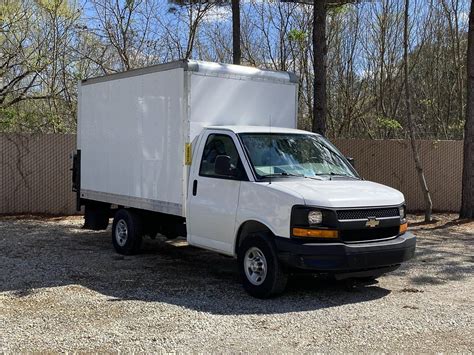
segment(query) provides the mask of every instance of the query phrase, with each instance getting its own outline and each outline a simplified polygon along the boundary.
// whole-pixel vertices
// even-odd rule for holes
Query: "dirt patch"
[[[454,215],[436,215],[437,222],[428,225],[420,223],[422,216],[409,216],[418,240],[417,257],[392,273],[380,278],[377,285],[349,287],[343,282],[320,281],[310,276],[293,276],[285,294],[278,298],[264,301],[251,298],[241,289],[235,260],[188,246],[183,240],[168,241],[164,239],[146,240],[141,254],[133,257],[117,255],[112,249],[110,231],[94,232],[83,230],[81,217],[61,218],[0,217],[0,351],[85,351],[89,352],[118,351],[276,352],[470,352],[474,347],[474,281],[474,222],[457,222]]]

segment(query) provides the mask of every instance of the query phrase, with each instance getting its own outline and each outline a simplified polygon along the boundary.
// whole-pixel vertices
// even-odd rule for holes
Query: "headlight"
[[[406,217],[406,208],[403,204],[403,206],[400,206],[399,209],[400,218],[403,219],[407,218]]]
[[[322,212],[317,210],[313,210],[315,211],[310,211],[308,214],[308,221],[309,225],[317,225],[322,223],[323,217]]]

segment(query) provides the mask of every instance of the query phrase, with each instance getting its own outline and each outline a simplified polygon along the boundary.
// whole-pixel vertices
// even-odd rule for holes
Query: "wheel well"
[[[267,226],[260,222],[252,220],[243,223],[239,228],[237,235],[236,244],[235,242],[234,251],[237,255],[237,251],[241,243],[247,235],[257,232],[264,232],[273,235],[271,231]]]

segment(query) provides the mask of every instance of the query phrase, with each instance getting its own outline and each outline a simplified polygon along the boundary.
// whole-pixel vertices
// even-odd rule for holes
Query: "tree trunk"
[[[240,29],[240,5],[239,0],[232,0],[232,22],[233,44],[233,64],[241,64],[241,60]]]
[[[462,201],[461,205],[460,218],[474,218],[474,101],[474,17],[474,0],[471,3],[471,8],[469,18],[468,45],[467,62],[467,95],[466,116],[464,132],[464,159],[463,166],[462,189]]]
[[[312,131],[324,135],[326,134],[327,100],[327,49],[326,26],[327,9],[326,4],[326,0],[314,0],[313,13],[313,32],[312,36],[313,48],[313,55],[314,59],[313,64],[314,77],[313,86],[313,112]]]
[[[425,221],[430,222],[432,218],[432,202],[430,194],[424,174],[415,139],[415,129],[412,114],[411,98],[409,78],[409,0],[405,0],[404,29],[404,73],[405,95],[406,112],[409,130],[410,139],[412,151],[420,186],[422,190],[425,202]]]

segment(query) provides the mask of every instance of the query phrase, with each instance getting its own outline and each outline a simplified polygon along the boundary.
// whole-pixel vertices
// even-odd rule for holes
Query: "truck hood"
[[[300,195],[306,205],[333,208],[368,207],[373,207],[403,204],[404,200],[403,194],[397,190],[384,185],[368,181],[360,180],[331,180],[297,179],[288,178],[290,179],[280,179],[272,181],[271,186],[276,189],[286,191],[294,195]]]

